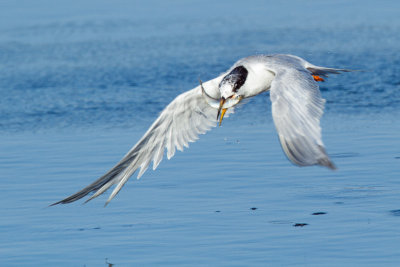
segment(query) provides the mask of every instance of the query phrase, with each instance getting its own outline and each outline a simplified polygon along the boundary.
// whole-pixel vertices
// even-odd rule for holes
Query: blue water
[[[400,33],[399,3],[395,1],[287,1],[276,3],[234,1],[214,3],[210,1],[149,1],[145,3],[128,1],[79,1],[59,2],[44,0],[40,1],[1,1],[0,6],[0,189],[0,266],[106,266],[106,260],[116,266],[180,265],[235,266],[396,266],[400,260],[400,236],[398,228],[400,221],[400,57],[399,53]],[[47,207],[90,183],[114,165],[141,136],[163,108],[178,94],[196,86],[198,79],[212,79],[241,57],[259,53],[291,53],[302,57],[317,65],[357,69],[363,71],[333,76],[320,86],[327,103],[322,123],[324,143],[339,169],[333,172],[319,167],[299,168],[290,164],[281,150],[271,118],[269,95],[265,94],[253,99],[224,121],[222,127],[213,130],[169,161],[165,159],[156,171],[148,171],[141,180],[131,179],[117,197],[104,209],[107,193],[83,206],[81,202],[66,205]]]

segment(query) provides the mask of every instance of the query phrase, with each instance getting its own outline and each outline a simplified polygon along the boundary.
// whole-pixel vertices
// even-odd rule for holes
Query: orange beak
[[[219,126],[221,126],[222,121],[225,114],[227,110],[226,108],[222,108],[226,101],[226,99],[222,97],[220,101],[220,104],[217,115],[217,120],[219,117]]]
[[[223,108],[220,116],[219,125],[220,126],[221,126],[222,120],[227,110],[226,107],[224,110]]]

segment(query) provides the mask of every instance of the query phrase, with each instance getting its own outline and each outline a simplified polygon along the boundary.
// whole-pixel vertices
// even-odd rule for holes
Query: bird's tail
[[[330,74],[339,74],[345,72],[350,72],[359,71],[357,70],[345,69],[329,68],[312,65],[305,68],[308,70],[314,75],[325,77],[329,76],[327,75]]]

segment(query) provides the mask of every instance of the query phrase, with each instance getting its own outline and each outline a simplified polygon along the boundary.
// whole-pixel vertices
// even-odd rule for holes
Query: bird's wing
[[[320,118],[322,117],[325,100],[321,97],[318,85],[308,71],[294,68],[282,68],[275,72],[276,76],[271,84],[270,91],[270,96],[272,104],[272,112],[273,118],[283,150],[289,159],[294,163],[300,166],[318,165],[322,165],[332,169],[336,169],[334,165],[326,154],[321,137]]]
[[[356,70],[343,69],[331,68],[329,68],[312,65],[311,64],[307,62],[310,66],[306,67],[308,71],[315,75],[326,77],[329,75],[327,74],[339,74],[343,72],[352,72]]]
[[[328,68],[314,65],[300,57],[292,55],[286,55],[276,55],[275,57],[283,58],[286,61],[290,61],[290,59],[294,60],[314,75],[316,75],[326,77],[330,74],[340,74],[344,72],[353,72],[357,70],[344,69],[332,68]]]
[[[162,111],[160,115],[134,147],[110,170],[96,181],[74,194],[52,205],[65,204],[78,200],[90,193],[95,192],[87,201],[91,200],[103,193],[114,184],[117,185],[107,200],[106,205],[116,195],[131,176],[140,168],[138,175],[138,180],[145,171],[153,160],[153,170],[157,168],[163,157],[165,149],[167,149],[167,158],[170,159],[175,153],[176,149],[182,151],[184,147],[188,147],[188,143],[196,141],[199,134],[203,134],[216,125],[216,121],[217,109],[210,106],[206,101],[200,86],[197,87],[178,96]],[[222,78],[221,76],[207,82],[203,85],[209,96],[217,97],[219,93],[218,88],[218,84]]]

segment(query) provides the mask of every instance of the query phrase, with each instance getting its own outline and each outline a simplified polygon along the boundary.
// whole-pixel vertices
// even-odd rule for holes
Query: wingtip
[[[54,203],[51,204],[47,207],[50,207],[61,204],[65,204],[70,203],[68,200],[68,198],[64,199],[63,199]]]
[[[331,165],[327,166],[328,168],[334,171],[336,171],[338,169],[335,164],[334,165],[331,161]]]
[[[62,203],[61,202],[61,201],[60,201],[53,203],[47,206],[50,207],[57,205]]]
[[[104,208],[108,206],[108,205],[115,196],[116,194],[115,195],[111,194],[105,203],[103,207],[104,207]]]
[[[319,165],[326,167],[332,170],[337,170],[337,168],[335,164],[327,157],[326,158],[320,159],[318,162]]]
[[[53,203],[48,206],[49,207],[55,206],[61,204],[67,204],[72,202],[74,201],[68,201],[68,197],[67,199],[64,199],[57,202]]]

